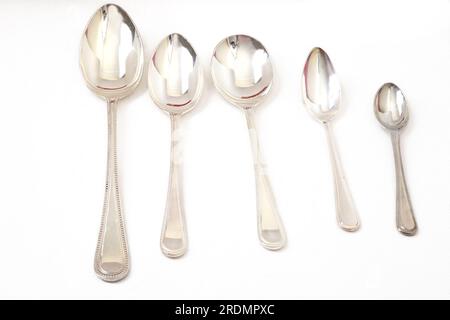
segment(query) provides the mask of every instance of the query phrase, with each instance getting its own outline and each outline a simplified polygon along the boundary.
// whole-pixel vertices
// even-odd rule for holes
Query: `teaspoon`
[[[132,21],[128,15],[121,7],[111,4],[107,4],[98,9],[91,19],[82,36],[80,52],[80,64],[83,76],[88,86],[92,91],[106,100],[108,112],[108,146],[106,187],[101,225],[95,257],[94,265],[96,274],[104,281],[117,281],[123,278],[128,274],[129,266],[128,250],[124,220],[121,210],[119,191],[116,149],[116,117],[118,101],[132,93],[139,83],[143,72],[143,48],[141,39]]]
[[[260,42],[250,36],[242,35],[234,35],[222,40],[216,47],[211,62],[211,71],[214,84],[223,97],[232,104],[241,108],[245,111],[252,148],[256,180],[257,196],[257,219],[258,233],[261,244],[267,249],[274,250],[280,249],[285,245],[286,239],[285,231],[276,207],[275,201],[268,177],[261,157],[259,144],[254,121],[253,108],[263,101],[270,89],[273,77],[273,72],[268,52]]]
[[[386,129],[390,131],[394,154],[396,173],[396,223],[398,231],[405,235],[413,236],[416,233],[417,227],[405,179],[400,144],[400,130],[407,124],[408,118],[408,113],[407,104],[404,96],[400,89],[393,83],[385,83],[378,91],[375,97],[374,106],[375,115],[377,119]]]
[[[319,121],[325,125],[329,145],[334,176],[336,212],[339,226],[346,231],[354,231],[358,230],[360,226],[360,222],[348,184],[344,174],[341,162],[332,131],[330,123],[339,110],[340,96],[340,85],[332,64],[326,52],[320,48],[314,48],[309,55],[304,66],[302,81],[302,87],[304,102],[309,112]]]
[[[180,137],[178,125],[181,116],[192,109],[200,97],[203,85],[203,75],[197,55],[190,43],[180,34],[174,33],[162,40],[152,56],[149,68],[148,81],[150,95],[156,105],[163,110],[169,113],[171,121],[171,149],[169,183],[164,221],[161,236],[160,244],[162,252],[168,257],[176,258],[183,255],[187,249],[186,225],[182,200],[182,190],[180,184],[180,169],[181,164],[180,149]]]

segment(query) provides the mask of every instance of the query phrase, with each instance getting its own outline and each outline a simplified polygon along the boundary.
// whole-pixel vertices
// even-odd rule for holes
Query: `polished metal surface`
[[[181,168],[181,158],[179,145],[181,141],[181,135],[178,126],[180,116],[194,107],[201,94],[203,86],[203,75],[196,52],[187,40],[179,34],[171,34],[160,42],[151,59],[149,67],[148,82],[150,95],[155,104],[165,111],[169,112],[171,119],[171,161],[169,179],[169,185],[163,226],[160,244],[162,251],[166,256],[174,258],[183,255],[187,249],[187,239],[185,218],[182,200],[182,193],[180,172]]]
[[[143,49],[141,40],[133,23],[126,12],[118,6],[111,4],[107,4],[98,9],[91,19],[81,39],[80,58],[80,64],[83,75],[89,88],[96,94],[106,99],[108,108],[108,146],[106,187],[103,212],[94,265],[96,274],[104,281],[117,281],[125,277],[129,270],[129,261],[124,219],[121,209],[119,191],[116,150],[116,117],[118,100],[131,94],[140,81],[143,70]]]
[[[180,34],[175,33],[168,36],[161,41],[151,58],[148,75],[149,91],[154,102],[162,109],[172,114],[181,114],[190,110],[195,104],[200,96],[203,85],[203,76],[197,55],[195,51],[188,41]]]
[[[266,171],[265,164],[262,158],[254,121],[253,108],[263,101],[270,89],[273,78],[273,72],[268,52],[260,42],[250,36],[242,35],[233,35],[221,41],[215,48],[211,62],[211,72],[215,86],[225,99],[231,103],[244,109],[246,115],[253,155],[257,190],[257,219],[258,233],[261,244],[267,249],[274,250],[280,249],[285,245],[286,239],[285,231],[278,212],[269,180]]]
[[[83,75],[89,88],[98,95],[107,99],[117,99],[125,97],[130,94],[135,87],[139,84],[143,70],[143,48],[141,39],[132,21],[128,15],[120,6],[109,4],[101,7],[92,17],[82,37],[80,51],[80,63]]]
[[[416,234],[417,230],[417,225],[415,219],[405,178],[400,145],[400,129],[406,125],[408,120],[408,110],[406,100],[400,89],[394,83],[385,83],[378,91],[375,97],[374,106],[375,115],[378,120],[384,127],[390,131],[392,144],[394,153],[396,173],[396,223],[398,231],[409,236]]]
[[[313,117],[322,122],[328,122],[333,119],[339,110],[341,93],[341,90],[339,82],[333,66],[326,52],[320,48],[314,48],[311,52],[305,64],[303,72],[303,95],[305,104],[313,116]]]
[[[392,130],[398,130],[407,124],[408,118],[409,116],[405,97],[399,88],[394,83],[385,83],[378,91],[375,97],[374,109],[377,120],[386,128]]]
[[[269,91],[272,83],[273,75],[272,65],[269,58],[269,54],[261,43],[257,40],[249,36],[243,35],[235,35],[222,40],[216,47],[211,62],[211,70],[214,83],[221,94],[230,102],[237,106],[247,108],[253,107],[257,105],[262,101]]]
[[[304,66],[302,81],[302,88],[304,101],[305,105],[314,118],[323,123],[326,128],[334,176],[336,207],[337,220],[340,227],[347,231],[355,231],[359,229],[360,225],[359,217],[346,179],[344,173],[336,144],[334,138],[330,122],[336,115],[339,109],[341,94],[340,84],[330,59],[326,52],[320,48],[314,48],[309,55]]]

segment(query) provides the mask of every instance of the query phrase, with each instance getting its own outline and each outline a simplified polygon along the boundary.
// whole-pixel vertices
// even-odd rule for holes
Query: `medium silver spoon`
[[[263,101],[270,89],[273,77],[273,72],[268,52],[260,42],[250,36],[242,35],[234,35],[222,40],[216,47],[211,62],[211,72],[215,86],[225,99],[245,111],[253,153],[257,192],[257,209],[258,233],[261,244],[267,249],[277,250],[285,246],[286,238],[284,229],[276,207],[273,194],[260,153],[260,149],[254,121],[253,108]]]
[[[326,52],[320,48],[314,48],[309,55],[304,67],[302,81],[302,87],[304,102],[308,110],[314,118],[323,123],[326,128],[331,157],[334,176],[337,220],[340,227],[347,231],[354,231],[358,230],[360,226],[360,222],[342,166],[338,151],[334,139],[330,123],[339,110],[340,96],[340,85],[332,64]]]
[[[396,176],[396,223],[398,231],[409,236],[416,234],[417,228],[404,174],[400,144],[400,130],[407,124],[408,118],[408,113],[407,104],[404,96],[400,89],[393,83],[385,83],[378,91],[375,97],[374,106],[375,115],[377,119],[386,129],[390,131],[395,160]]]
[[[197,102],[201,94],[203,85],[203,75],[197,55],[190,43],[180,34],[174,33],[162,40],[153,54],[149,65],[148,82],[150,95],[156,105],[170,114],[171,124],[171,149],[169,183],[164,221],[161,236],[160,244],[162,252],[169,257],[175,258],[183,255],[187,249],[187,240],[185,218],[182,200],[182,190],[180,184],[181,155],[179,146],[181,138],[178,125],[181,115],[191,110]]]
[[[108,117],[108,146],[106,187],[103,212],[94,265],[96,274],[104,281],[117,281],[123,278],[128,274],[129,266],[129,260],[124,220],[121,210],[118,181],[116,146],[116,115],[118,101],[132,93],[139,83],[143,72],[143,48],[141,39],[133,23],[128,15],[120,6],[108,4],[101,7],[92,17],[81,39],[80,62],[82,73],[89,88],[107,101]]]

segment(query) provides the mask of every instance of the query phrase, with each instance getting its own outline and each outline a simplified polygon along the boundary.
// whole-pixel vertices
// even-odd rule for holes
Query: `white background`
[[[197,109],[183,119],[185,204],[190,244],[187,256],[173,261],[160,254],[159,239],[165,203],[169,160],[169,118],[150,101],[145,78],[133,96],[121,101],[118,117],[122,200],[126,216],[131,259],[131,272],[127,279],[117,284],[103,283],[93,273],[93,260],[103,201],[106,158],[106,105],[84,85],[78,63],[79,40],[88,19],[104,1],[3,1],[0,5],[1,51],[0,156],[0,298],[144,298],[148,299],[247,298],[253,299],[302,298],[450,298],[450,59],[450,2],[445,0],[425,1],[236,1],[115,1],[126,9],[138,27],[144,41],[146,61],[159,41],[169,33],[180,32],[193,44],[205,68],[206,88]],[[257,118],[261,142],[277,201],[288,235],[288,246],[280,252],[268,252],[257,241],[254,180],[248,135],[243,112],[225,102],[212,86],[208,65],[214,47],[224,37],[238,33],[250,34],[262,42],[271,55],[276,73],[270,99],[258,109]],[[305,58],[315,45],[328,51],[340,78],[343,92],[342,111],[334,125],[343,163],[363,223],[358,233],[345,233],[336,226],[331,171],[324,129],[309,116],[301,101],[300,78]],[[411,119],[402,136],[406,174],[419,228],[418,236],[410,238],[400,235],[395,229],[395,193],[394,164],[389,136],[376,121],[373,112],[373,95],[384,82],[394,82],[404,91],[409,103]]]

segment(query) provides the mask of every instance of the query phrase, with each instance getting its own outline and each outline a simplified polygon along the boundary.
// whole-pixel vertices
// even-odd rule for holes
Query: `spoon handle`
[[[258,236],[263,247],[270,250],[276,250],[280,249],[285,245],[286,237],[283,225],[277,209],[274,196],[271,187],[269,179],[266,173],[265,165],[261,156],[258,138],[255,126],[253,112],[250,108],[245,110],[252,149],[255,170],[256,186],[257,216]]]
[[[181,158],[180,137],[178,127],[178,123],[180,115],[175,115],[171,114],[171,148],[169,182],[164,221],[161,236],[160,244],[162,252],[168,257],[173,258],[182,256],[187,251],[187,236],[185,218],[182,202],[182,192],[180,184],[180,166]]]
[[[331,126],[329,123],[325,123],[331,158],[334,177],[335,191],[335,199],[337,219],[339,226],[346,231],[354,231],[358,230],[360,226],[360,222],[348,184],[344,174],[339,154],[333,134]]]
[[[404,173],[400,143],[400,130],[393,130],[391,133],[391,137],[394,153],[396,173],[396,223],[398,231],[405,235],[413,236],[417,231],[417,227],[408,191]]]
[[[107,173],[103,212],[100,230],[95,257],[94,267],[97,276],[103,280],[111,282],[117,281],[122,279],[128,274],[129,264],[128,252],[124,220],[121,211],[120,199],[118,181],[117,158],[116,151],[116,126],[117,100],[108,100],[108,140]]]

